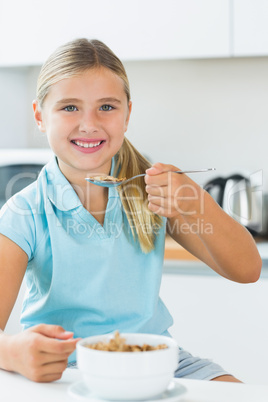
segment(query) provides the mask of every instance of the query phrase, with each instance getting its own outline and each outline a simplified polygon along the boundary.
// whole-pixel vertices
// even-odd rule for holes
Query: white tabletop
[[[52,383],[34,383],[17,374],[7,372],[0,370],[0,401],[25,402],[46,402],[50,401],[57,402],[75,402],[76,399],[68,394],[68,388],[72,383],[82,380],[80,373],[77,369],[67,369],[60,380]],[[231,383],[211,381],[199,381],[195,380],[179,379],[178,382],[186,387],[187,391],[179,400],[179,402],[268,402],[268,386],[250,385],[235,383]]]

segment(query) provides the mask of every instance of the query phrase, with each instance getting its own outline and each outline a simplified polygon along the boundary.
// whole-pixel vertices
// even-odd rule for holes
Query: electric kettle
[[[218,177],[210,181],[204,185],[204,189],[208,192],[223,209],[227,213],[244,226],[254,235],[262,234],[263,230],[263,224],[262,191],[260,191],[259,187],[253,186],[250,179],[239,174],[234,174],[227,177]]]

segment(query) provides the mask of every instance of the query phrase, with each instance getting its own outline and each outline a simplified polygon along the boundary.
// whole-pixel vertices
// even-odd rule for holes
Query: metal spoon
[[[94,180],[94,178],[85,178],[85,180],[93,184],[104,187],[115,187],[123,185],[127,183],[132,180],[137,179],[135,178],[141,177],[146,175],[146,173],[144,173],[132,177],[128,179],[125,179],[120,181],[116,181],[108,180],[110,181],[102,180]],[[201,172],[199,173],[216,170],[216,168],[206,168],[204,169],[192,170],[176,171],[172,171],[170,172],[181,174],[188,173],[196,173]]]

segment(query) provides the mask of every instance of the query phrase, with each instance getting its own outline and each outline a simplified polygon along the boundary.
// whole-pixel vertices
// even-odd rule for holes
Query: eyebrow
[[[103,102],[106,103],[110,102],[117,103],[121,104],[121,101],[119,99],[112,97],[108,97],[106,98],[102,98],[98,100],[98,102],[103,103]]]
[[[71,103],[75,103],[82,102],[79,99],[75,98],[66,98],[65,99],[61,99],[55,103],[58,104],[62,104]]]
[[[81,100],[77,98],[63,98],[65,99],[60,99],[60,100],[55,103],[57,104],[66,104],[77,103],[81,102]],[[107,103],[111,102],[120,104],[122,103],[119,99],[112,97],[108,97],[104,98],[98,99],[98,103]]]

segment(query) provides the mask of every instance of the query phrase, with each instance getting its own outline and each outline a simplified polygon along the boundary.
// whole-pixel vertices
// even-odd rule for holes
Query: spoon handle
[[[202,169],[191,170],[175,171],[167,171],[169,172],[181,174],[188,173],[199,173],[216,170],[216,168],[206,168]],[[124,184],[135,179],[139,177],[145,176],[146,174],[147,173],[143,173],[138,175],[137,175],[125,180]],[[123,184],[123,183],[118,184],[120,185]]]
[[[188,170],[179,171],[175,171],[175,173],[183,174],[186,173],[195,173],[202,172],[213,171],[217,169],[215,168],[204,168],[204,169]]]
[[[184,174],[189,173],[187,174],[193,173],[197,173],[201,172],[200,173],[209,171],[213,171],[217,169],[215,168],[203,168],[205,169],[188,170],[172,171],[167,171],[169,172],[181,174]],[[138,175],[134,177],[136,178],[137,177],[145,176],[147,174],[145,173],[141,174]],[[128,180],[130,180],[129,178]]]

